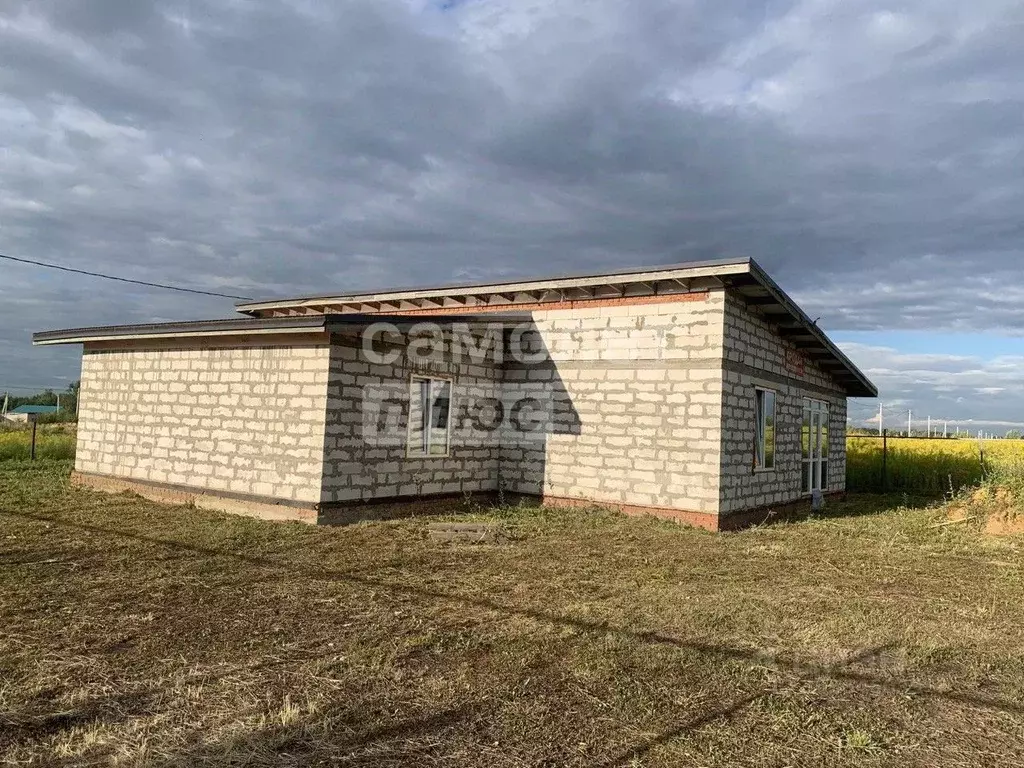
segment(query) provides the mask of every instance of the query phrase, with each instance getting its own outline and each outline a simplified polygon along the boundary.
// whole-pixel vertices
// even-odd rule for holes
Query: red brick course
[[[470,305],[454,307],[443,307],[402,310],[384,310],[368,314],[398,315],[473,314],[491,312],[531,312],[555,310],[566,310],[599,307],[644,305],[707,301],[710,292],[698,292],[652,296],[622,297],[584,299],[544,302],[520,303],[512,303],[501,305]]]

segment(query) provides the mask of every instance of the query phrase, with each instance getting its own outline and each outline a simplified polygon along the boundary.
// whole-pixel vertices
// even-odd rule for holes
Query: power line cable
[[[233,295],[149,282],[68,267],[39,261],[0,254],[0,259],[53,269],[61,271],[149,287],[188,293],[224,298],[253,301],[252,297]]]

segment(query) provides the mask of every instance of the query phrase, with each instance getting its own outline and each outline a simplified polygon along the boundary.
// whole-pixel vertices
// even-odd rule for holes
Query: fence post
[[[887,492],[887,441],[888,431],[887,429],[883,431],[883,446],[882,467],[881,488],[883,493]]]
[[[31,420],[32,425],[31,446],[31,459],[33,462],[36,458],[36,447],[37,427],[37,423],[33,413]]]

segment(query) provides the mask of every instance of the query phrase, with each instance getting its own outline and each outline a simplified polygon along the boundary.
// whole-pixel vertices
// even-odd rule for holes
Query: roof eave
[[[93,327],[39,332],[32,334],[32,344],[38,346],[115,341],[131,341],[153,339],[198,338],[263,335],[327,333],[385,322],[401,327],[425,322],[454,322],[470,324],[486,324],[518,322],[530,319],[530,315],[522,313],[490,313],[485,315],[465,314],[426,318],[421,316],[339,315],[312,315],[282,318],[240,318],[236,319]]]
[[[32,335],[32,344],[38,346],[84,343],[101,341],[248,335],[307,333],[323,330],[327,316],[309,316],[300,318],[276,318],[269,320],[246,318],[219,320],[90,327],[38,332]]]
[[[755,261],[750,261],[750,274],[793,317],[839,362],[854,379],[853,386],[844,383],[848,396],[874,398],[878,396],[878,389],[867,377],[828,337],[817,325]]]
[[[301,309],[312,306],[399,302],[414,299],[436,299],[474,295],[565,290],[610,285],[702,277],[726,276],[746,273],[752,261],[748,257],[687,263],[654,267],[642,267],[608,273],[593,273],[556,277],[522,279],[494,282],[418,288],[377,290],[345,295],[325,295],[276,300],[236,303],[236,311],[250,315],[266,311]]]

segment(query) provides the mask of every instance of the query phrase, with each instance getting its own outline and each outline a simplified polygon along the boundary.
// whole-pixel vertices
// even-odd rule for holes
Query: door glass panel
[[[801,433],[801,450],[803,463],[801,480],[803,493],[826,488],[828,483],[827,469],[827,459],[829,452],[829,409],[826,403],[808,398],[804,400]]]

